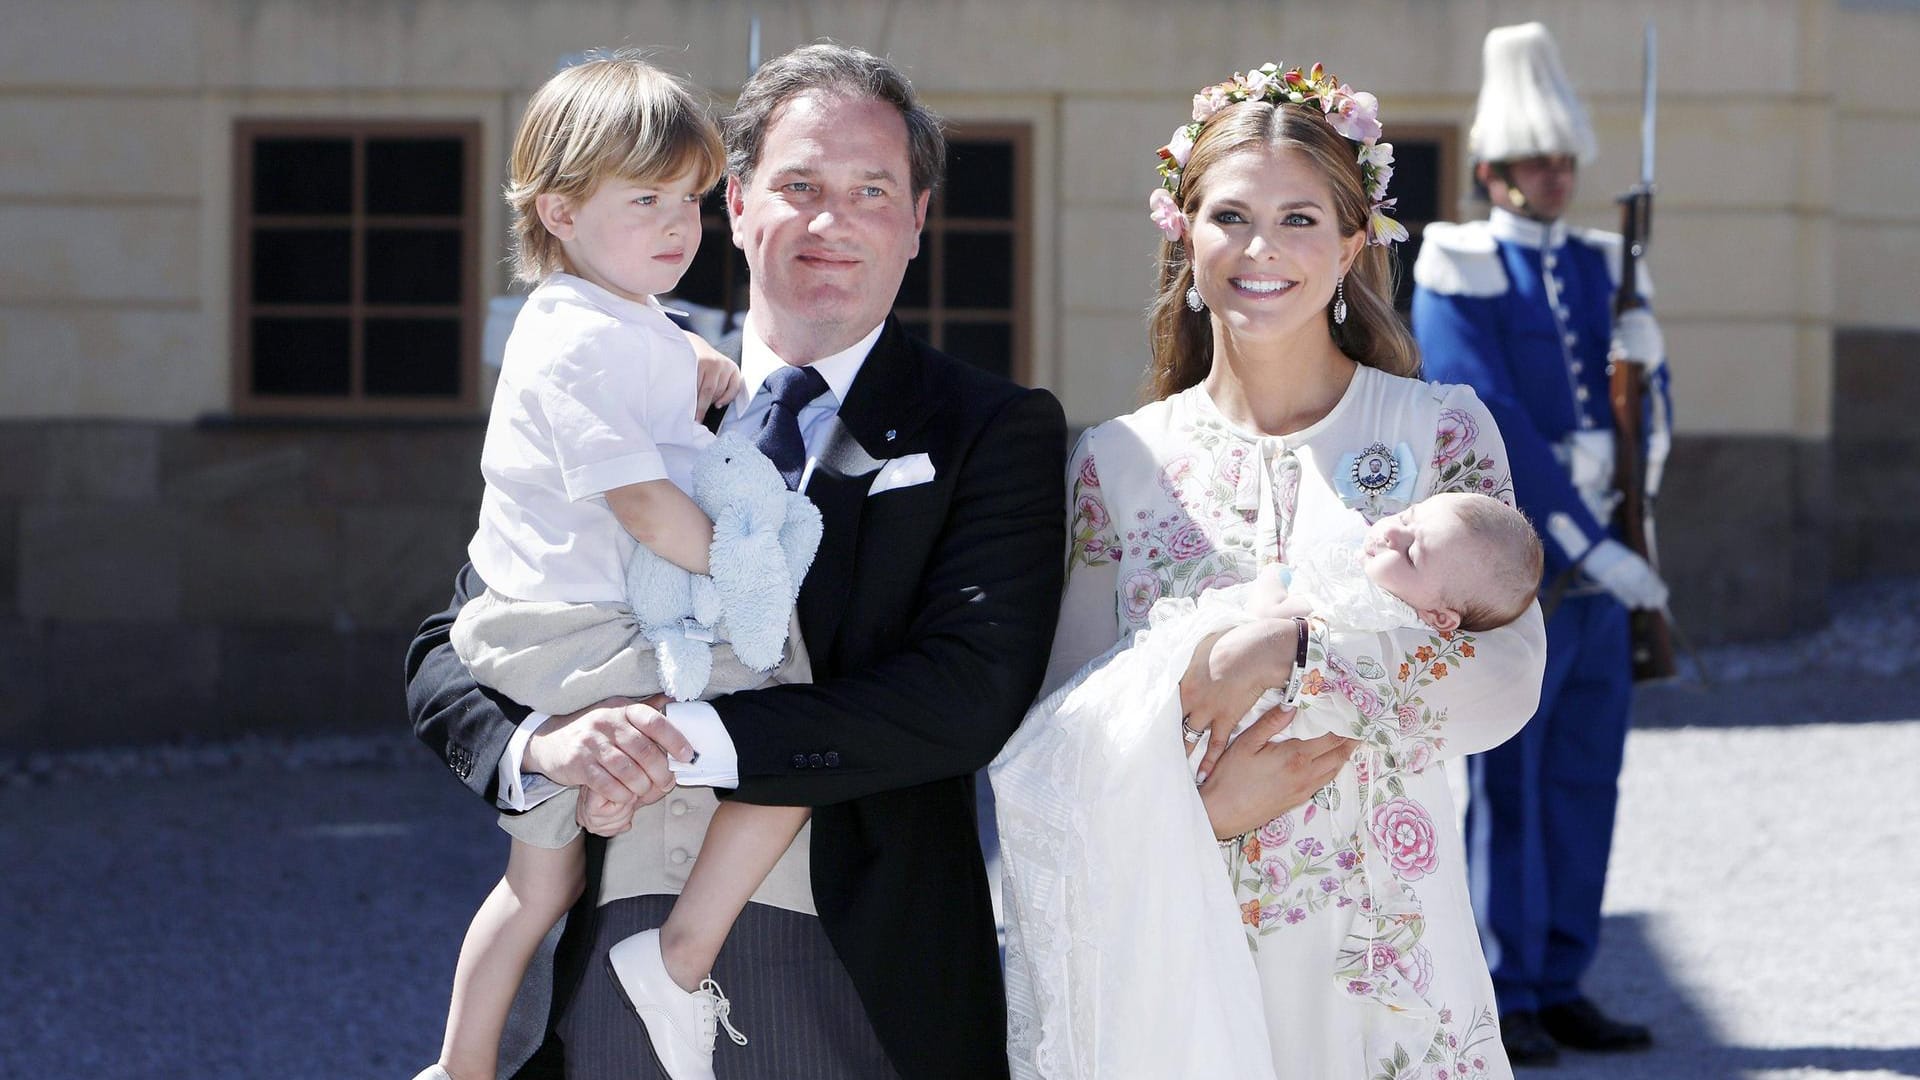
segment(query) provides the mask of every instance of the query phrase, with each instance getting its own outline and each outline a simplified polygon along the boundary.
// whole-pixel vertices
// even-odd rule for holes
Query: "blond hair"
[[[723,172],[725,160],[718,129],[700,96],[685,80],[656,69],[632,49],[600,54],[554,75],[531,97],[513,142],[505,197],[512,211],[513,266],[516,280],[536,285],[564,267],[560,242],[543,226],[535,206],[538,196],[553,193],[575,202],[588,198],[604,180],[666,181],[690,172],[700,189],[711,187]]]
[[[1453,605],[1460,614],[1460,628],[1474,633],[1502,627],[1522,616],[1535,599],[1542,576],[1544,561],[1542,544],[1525,514],[1493,497],[1474,493],[1455,493],[1451,500],[1462,523],[1479,543],[1473,555],[1481,569],[1484,595],[1464,598]]]
[[[1211,167],[1231,155],[1250,149],[1285,148],[1303,151],[1330,186],[1340,236],[1349,237],[1368,228],[1371,206],[1353,144],[1331,126],[1318,106],[1250,100],[1222,108],[1204,123],[1181,173],[1178,203],[1189,220],[1197,220]],[[1148,312],[1152,357],[1145,399],[1159,400],[1199,383],[1210,370],[1213,347],[1211,325],[1207,312],[1188,309],[1184,294],[1194,281],[1185,243],[1162,240],[1159,256],[1159,290]],[[1412,376],[1419,368],[1417,347],[1392,306],[1396,266],[1387,247],[1364,245],[1344,278],[1348,313],[1345,323],[1335,323],[1329,309],[1326,323],[1336,345],[1349,359],[1397,375]]]

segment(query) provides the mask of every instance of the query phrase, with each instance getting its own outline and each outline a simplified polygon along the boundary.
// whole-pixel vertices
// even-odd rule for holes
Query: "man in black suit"
[[[424,623],[407,659],[414,729],[477,794],[514,809],[540,786],[580,786],[582,824],[613,836],[674,787],[666,759],[692,756],[739,800],[813,807],[809,856],[812,916],[772,905],[749,903],[715,968],[753,1042],[716,1055],[720,1077],[1004,1077],[1004,1005],[987,881],[977,845],[973,777],[1011,734],[1040,685],[1059,601],[1064,551],[1064,418],[1053,396],[987,375],[908,337],[889,314],[944,162],[944,138],[897,68],[856,48],[815,44],[767,63],[751,78],[726,126],[732,235],[751,268],[751,311],[734,351],[747,385],[722,422],[725,429],[757,430],[793,369],[808,369],[809,396],[794,406],[808,461],[800,487],[822,510],[826,533],[798,601],[798,616],[816,682],[748,691],[707,703],[605,705],[568,716],[542,717],[474,683],[446,641],[461,603],[484,588],[469,565],[458,578],[453,606]],[[664,918],[672,895],[611,896],[617,859],[590,843],[588,893],[569,919],[557,960],[550,1035],[521,1076],[658,1076],[639,1021],[620,1004],[602,960],[609,945]]]

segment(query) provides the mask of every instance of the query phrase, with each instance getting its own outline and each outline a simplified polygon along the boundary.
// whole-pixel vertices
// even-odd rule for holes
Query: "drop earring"
[[[1190,310],[1196,313],[1205,310],[1205,304],[1195,285],[1190,285],[1185,294],[1185,303]]]
[[[1336,324],[1344,324],[1348,314],[1348,307],[1344,294],[1344,276],[1338,280],[1336,288],[1336,296],[1333,308],[1333,319]]]

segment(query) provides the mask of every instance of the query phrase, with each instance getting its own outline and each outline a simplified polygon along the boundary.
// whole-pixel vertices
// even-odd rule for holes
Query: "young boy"
[[[516,277],[535,285],[509,338],[481,459],[486,488],[469,558],[489,589],[461,611],[451,640],[478,680],[543,713],[564,715],[618,694],[642,698],[660,691],[659,667],[627,604],[626,564],[639,544],[691,573],[708,573],[714,525],[688,495],[696,456],[715,439],[698,421],[711,403],[725,404],[741,389],[739,371],[722,359],[700,360],[653,296],[673,289],[700,244],[700,201],[725,168],[718,130],[688,86],[623,51],[557,73],[532,97],[513,145],[507,198],[513,209]],[[806,809],[726,803],[715,813],[699,860],[662,931],[648,931],[614,947],[614,976],[639,1014],[669,1076],[710,1080],[715,1027],[746,1043],[728,1020],[729,1004],[708,973],[734,919],[807,820]],[[441,1059],[417,1080],[491,1080],[510,1004],[539,941],[578,898],[584,883],[583,842],[574,818],[578,793],[568,790],[501,822],[513,838],[507,871],[473,919],[459,959]],[[761,684],[769,677],[742,664],[720,644],[705,697]],[[786,658],[772,678],[805,681],[808,667],[797,635],[790,635]]]

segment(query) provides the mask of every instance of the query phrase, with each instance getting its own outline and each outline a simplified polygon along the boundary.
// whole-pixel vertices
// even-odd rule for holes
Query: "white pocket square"
[[[935,471],[927,453],[919,453],[888,461],[878,472],[869,489],[869,497],[891,490],[923,484],[934,479]]]

